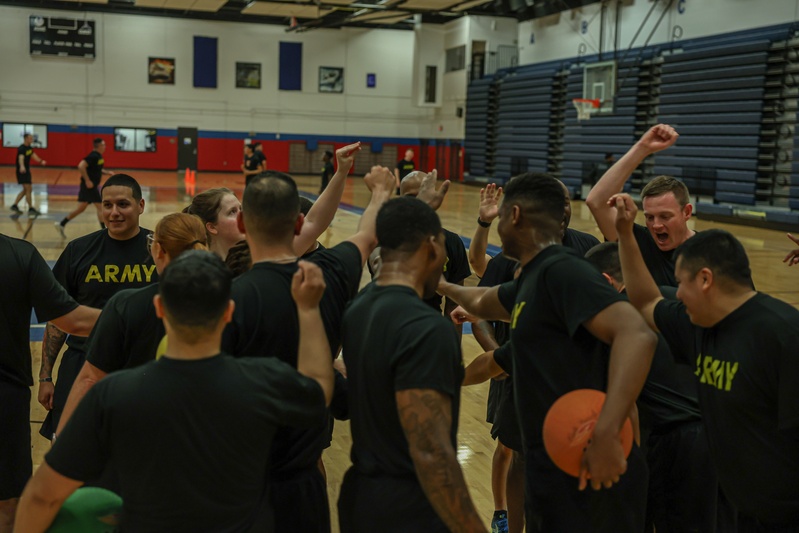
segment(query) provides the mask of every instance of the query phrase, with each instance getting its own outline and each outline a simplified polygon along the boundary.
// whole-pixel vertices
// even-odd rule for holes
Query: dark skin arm
[[[452,425],[450,397],[438,391],[427,389],[410,389],[396,392],[396,398],[398,413],[409,447],[409,451],[414,464],[417,476],[428,500],[450,531],[461,532],[485,532],[486,528],[477,513],[471,499],[453,446],[450,439],[450,432]]]
[[[505,374],[504,370],[497,364],[494,358],[494,351],[492,350],[480,355],[473,360],[465,369],[464,379],[461,385],[466,386],[482,383],[490,379],[499,377]]]
[[[454,309],[458,307],[458,304],[449,298],[444,298],[444,316],[448,318]],[[455,322],[454,326],[458,334],[459,343],[462,338],[462,332],[463,328],[462,324],[456,323]],[[463,286],[463,281],[461,281],[456,284],[462,286]]]
[[[48,378],[52,377],[53,370],[59,354],[66,340],[67,334],[60,330],[53,323],[48,322],[45,329],[45,334],[42,343],[42,360],[39,375],[40,379]],[[41,382],[39,387],[38,400],[49,412],[53,407],[54,384],[51,382]]]

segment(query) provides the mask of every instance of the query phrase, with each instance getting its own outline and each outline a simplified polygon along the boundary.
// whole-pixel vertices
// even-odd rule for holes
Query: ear
[[[683,215],[686,220],[690,218],[692,215],[693,209],[693,205],[689,203],[683,208]]]
[[[305,221],[305,215],[301,213],[298,216],[297,220],[295,223],[294,234],[296,235],[300,235],[303,226]]]
[[[601,274],[606,281],[612,286],[614,286],[614,278],[610,275],[604,272],[601,273]]]
[[[519,205],[513,205],[511,208],[511,220],[513,225],[517,225],[521,222],[522,214],[521,209]]]
[[[701,288],[703,292],[707,292],[714,284],[714,275],[712,271],[708,267],[704,267],[695,275],[702,281],[702,286]]]
[[[154,252],[154,259],[161,261],[167,256],[166,252],[159,242],[155,241],[152,245],[152,249]]]
[[[139,214],[142,214],[144,210],[145,204],[145,200],[142,198],[139,202]]]
[[[246,229],[243,217],[243,212],[239,211],[236,218],[238,231],[243,234],[247,234]],[[208,224],[206,226],[209,232],[211,231],[211,230]],[[216,231],[214,228],[214,232]]]
[[[160,295],[155,295],[153,298],[153,302],[155,309],[156,316],[160,319],[164,319],[165,314],[164,311],[163,303],[161,299]]]
[[[216,229],[215,225],[210,222],[206,222],[206,230],[209,234],[213,235],[217,235],[218,233],[217,229]]]
[[[228,306],[224,313],[222,318],[224,324],[228,324],[232,321],[233,315],[235,308],[235,303],[231,298],[228,303]]]

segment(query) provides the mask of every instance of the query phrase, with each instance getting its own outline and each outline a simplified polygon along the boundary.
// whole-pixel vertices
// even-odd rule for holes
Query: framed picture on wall
[[[148,57],[148,84],[162,84],[175,85],[175,58]]]
[[[336,93],[343,93],[343,73],[344,69],[340,67],[329,67],[319,66],[319,92]]]
[[[261,89],[261,63],[252,63],[236,62],[236,88],[240,88]]]

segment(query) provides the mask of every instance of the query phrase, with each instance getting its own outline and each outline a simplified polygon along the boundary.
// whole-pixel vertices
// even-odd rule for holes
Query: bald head
[[[403,178],[400,184],[400,196],[410,196],[417,197],[423,180],[427,175],[427,173],[420,171],[413,171]]]

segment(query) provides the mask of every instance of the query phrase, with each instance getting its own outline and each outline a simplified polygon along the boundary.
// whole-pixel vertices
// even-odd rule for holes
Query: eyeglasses
[[[153,233],[149,233],[146,238],[146,242],[147,250],[148,254],[151,254],[152,247],[155,241]]]

